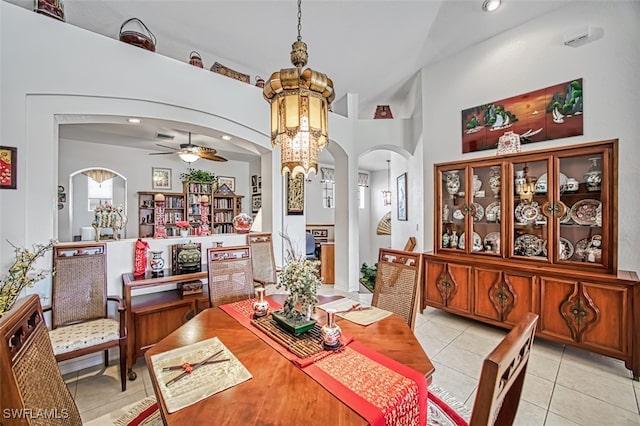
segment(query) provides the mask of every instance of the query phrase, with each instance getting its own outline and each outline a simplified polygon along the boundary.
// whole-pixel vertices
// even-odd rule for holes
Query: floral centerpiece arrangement
[[[318,302],[317,295],[317,290],[322,283],[320,278],[318,269],[320,262],[315,260],[310,260],[306,259],[305,255],[295,250],[292,242],[288,235],[280,233],[282,237],[285,241],[286,245],[286,264],[278,274],[279,279],[276,288],[284,288],[289,294],[284,303],[282,312],[285,318],[294,323],[298,323],[309,322],[312,309]]]
[[[176,227],[180,229],[184,229],[186,230],[190,228],[190,223],[187,221],[177,221],[175,224]]]
[[[0,280],[0,318],[12,308],[22,291],[26,288],[31,288],[37,282],[44,278],[49,274],[50,270],[35,270],[35,264],[39,258],[43,257],[48,251],[52,249],[56,241],[50,240],[48,244],[33,244],[33,250],[16,246],[10,243],[14,247],[15,259],[8,270],[8,275]]]

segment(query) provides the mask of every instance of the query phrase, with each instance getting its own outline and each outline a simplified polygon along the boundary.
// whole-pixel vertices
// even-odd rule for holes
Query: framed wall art
[[[293,178],[290,173],[287,173],[287,215],[303,215],[304,211],[304,175],[300,172]]]
[[[584,104],[583,79],[578,78],[541,89],[465,109],[462,113],[462,152],[466,153],[499,148],[499,138],[507,131],[519,136],[521,144],[525,144],[574,136],[583,135],[583,108]]]
[[[407,190],[407,174],[406,172],[397,177],[397,215],[399,221],[408,221],[407,212],[408,197]]]
[[[219,176],[218,179],[218,185],[219,187],[223,185],[224,184],[233,192],[235,192],[235,177],[231,177]]]
[[[171,168],[158,168],[152,167],[152,189],[157,190],[171,190]]]
[[[261,194],[255,194],[253,195],[252,196],[252,212],[258,212],[258,211],[261,207]]]
[[[0,189],[17,189],[17,148],[11,147],[0,146]]]

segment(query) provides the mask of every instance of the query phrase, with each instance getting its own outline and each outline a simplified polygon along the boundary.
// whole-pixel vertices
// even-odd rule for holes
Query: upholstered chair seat
[[[120,338],[119,322],[110,318],[104,318],[62,327],[49,331],[49,335],[53,348],[54,355],[58,355],[88,347],[94,346],[113,341],[117,342]]]

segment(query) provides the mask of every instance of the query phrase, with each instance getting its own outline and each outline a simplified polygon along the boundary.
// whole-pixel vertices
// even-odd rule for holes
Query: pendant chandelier
[[[307,45],[301,39],[301,0],[298,0],[298,33],[297,40],[292,44],[291,61],[295,68],[287,68],[273,73],[265,85],[263,91],[264,98],[271,104],[271,146],[281,145],[281,169],[283,176],[288,172],[294,176],[301,172],[307,175],[312,171],[317,174],[318,166],[318,153],[328,144],[328,113],[329,107],[335,96],[332,81],[324,74],[308,68],[303,70],[308,60]]]
[[[391,200],[390,179],[390,160],[386,160],[387,162],[387,189],[382,191],[383,195],[383,201],[385,206],[391,205]]]

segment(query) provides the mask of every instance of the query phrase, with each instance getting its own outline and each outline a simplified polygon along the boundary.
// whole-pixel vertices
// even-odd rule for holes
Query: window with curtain
[[[324,208],[335,208],[335,186],[334,169],[323,167],[320,168],[321,173],[322,191],[322,202]]]
[[[368,186],[368,179],[369,175],[365,173],[358,173],[358,183],[359,191],[358,193],[359,197],[358,202],[359,200],[359,208],[361,209],[365,208],[365,205],[366,189]]]
[[[112,204],[113,202],[113,179],[109,179],[99,183],[90,178],[87,178],[88,186],[88,211],[94,211],[97,205]]]

